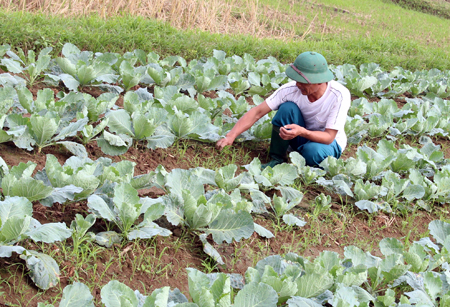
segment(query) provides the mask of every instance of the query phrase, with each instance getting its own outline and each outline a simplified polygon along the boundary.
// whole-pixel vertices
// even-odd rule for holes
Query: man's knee
[[[316,152],[310,152],[304,151],[301,153],[305,160],[307,166],[311,166],[316,167],[327,157],[323,157]]]
[[[288,101],[283,103],[279,106],[278,111],[286,112],[290,113],[290,112],[299,110],[299,108],[295,103],[291,101]]]
[[[334,153],[327,149],[331,145],[327,145],[313,142],[308,142],[301,147],[300,153],[304,158],[307,166],[314,166],[316,167],[325,159],[329,156],[336,156]],[[335,157],[338,158],[340,157]]]
[[[282,103],[279,107],[277,112],[274,117],[272,121],[272,125],[280,127],[283,126],[287,124],[292,124],[297,122],[299,117],[301,117],[301,113],[299,108],[298,107],[294,102],[288,101],[289,102]]]

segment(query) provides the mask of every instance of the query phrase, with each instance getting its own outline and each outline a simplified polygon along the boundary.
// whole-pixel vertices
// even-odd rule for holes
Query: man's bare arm
[[[235,125],[227,134],[225,138],[219,140],[216,144],[217,149],[221,150],[228,145],[232,145],[236,137],[242,133],[247,130],[257,121],[262,117],[272,111],[265,101],[257,106],[251,109],[241,117]]]

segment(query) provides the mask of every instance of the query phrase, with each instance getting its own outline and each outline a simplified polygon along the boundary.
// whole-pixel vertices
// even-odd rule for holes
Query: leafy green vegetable
[[[144,220],[136,226],[135,222],[141,214],[141,203],[136,190],[127,181],[117,184],[114,190],[114,197],[110,198],[105,196],[91,195],[88,199],[88,204],[89,210],[97,216],[105,219],[116,224],[124,236],[131,240],[138,238],[149,238],[157,235],[167,236],[172,233],[166,229],[160,227],[152,221],[162,216],[164,210],[161,204],[155,204],[147,209],[144,215]],[[157,207],[163,210],[154,211]]]

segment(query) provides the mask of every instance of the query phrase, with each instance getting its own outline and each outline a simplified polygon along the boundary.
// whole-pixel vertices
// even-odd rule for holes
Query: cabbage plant
[[[80,86],[84,86],[90,84],[104,82],[113,83],[117,82],[117,78],[111,64],[111,58],[97,54],[95,58],[93,52],[85,51],[80,51],[80,49],[74,45],[67,42],[62,49],[62,55],[65,57],[59,57],[55,59],[61,72],[56,72],[52,74],[47,74],[47,76],[54,80],[61,80],[69,90],[77,91]],[[113,62],[118,60],[114,54],[108,54],[113,57]]]
[[[41,50],[37,57],[34,51],[30,50],[25,54],[22,48],[17,48],[17,54],[10,50],[6,51],[6,53],[9,57],[1,60],[0,64],[6,67],[8,71],[15,73],[21,73],[25,72],[27,75],[28,86],[32,86],[36,80],[48,67],[50,63],[51,57],[49,54],[52,50],[51,46]]]
[[[312,167],[306,165],[306,162],[304,158],[298,152],[294,151],[288,154],[291,161],[291,164],[297,167],[297,169],[298,175],[303,184],[308,185],[309,185],[313,183],[319,178],[323,176],[327,173],[326,171],[320,168]]]
[[[13,252],[19,254],[21,258],[25,260],[30,273],[31,278],[40,289],[46,289],[56,286],[59,280],[59,269],[58,265],[53,258],[45,254],[37,252],[33,250],[28,250],[17,244],[26,239],[30,239],[37,242],[51,243],[64,240],[71,236],[72,230],[68,229],[64,223],[52,223],[42,224],[32,217],[33,209],[32,204],[27,198],[21,197],[6,197],[4,201],[0,201],[0,257],[11,257]]]
[[[112,196],[92,194],[88,199],[88,203],[89,211],[93,213],[96,217],[105,219],[115,225],[120,231],[122,236],[130,240],[141,238],[150,238],[157,235],[166,236],[171,235],[170,231],[157,225],[154,221],[164,214],[164,207],[160,204],[153,204],[150,206],[144,206],[146,209],[143,213],[141,209],[145,200],[139,198],[137,190],[133,188],[131,183],[123,182],[116,185]],[[144,213],[143,221],[136,225],[138,218]],[[101,239],[96,242],[102,243]],[[96,236],[102,236],[98,234]]]
[[[134,67],[129,61],[125,60],[123,61],[122,61],[119,68],[120,78],[120,82],[122,83],[125,90],[126,91],[130,90],[133,87],[139,84],[146,71],[146,68],[141,66],[139,67]]]
[[[258,158],[254,158],[250,164],[246,166],[247,170],[253,177],[256,183],[258,183],[260,188],[263,190],[268,190],[272,189],[276,186],[287,186],[293,184],[298,175],[297,171],[297,167],[291,164],[285,163],[280,164],[273,167],[273,168],[269,166],[262,170],[261,167],[261,162]]]
[[[2,169],[4,173],[1,180],[1,184],[3,195],[11,197],[15,196],[27,198],[30,201],[42,200],[51,195],[54,189],[52,187],[46,186],[44,181],[33,178],[32,175],[37,165],[29,160],[26,164],[22,162],[8,170],[6,164]]]
[[[208,199],[202,194],[183,189],[180,194],[173,192],[161,197],[161,201],[165,208],[165,215],[170,223],[176,226],[181,225],[199,236],[204,245],[204,251],[220,264],[224,264],[220,255],[206,239],[207,236],[211,234],[214,242],[220,244],[224,242],[230,243],[234,241],[239,241],[244,238],[249,238],[255,230],[255,224],[250,213],[253,207],[251,203],[241,198],[239,190],[235,190],[231,195],[226,194],[223,190],[216,193]],[[260,225],[262,233],[265,230]]]
[[[87,124],[88,119],[84,118],[74,122],[68,122],[62,121],[60,115],[53,111],[47,111],[42,115],[39,113],[34,113],[29,117],[24,117],[17,113],[8,115],[6,120],[9,128],[7,134],[11,136],[17,147],[29,150],[33,150],[33,146],[37,147],[37,151],[41,152],[42,148],[56,144],[60,144],[75,155],[87,156],[86,149],[81,144],[71,141],[66,141],[65,139],[76,135]]]
[[[67,200],[72,200],[85,199],[97,189],[101,183],[99,176],[101,174],[95,173],[102,167],[102,163],[108,163],[108,159],[100,159],[95,162],[87,158],[81,158],[74,156],[66,160],[66,162],[62,166],[54,155],[47,155],[46,164],[42,172],[38,172],[37,176],[49,186],[64,192],[62,201],[58,202],[63,203]]]

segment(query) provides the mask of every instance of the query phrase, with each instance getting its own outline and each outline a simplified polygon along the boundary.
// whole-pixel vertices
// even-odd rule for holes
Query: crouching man
[[[304,157],[307,165],[316,166],[329,156],[339,158],[348,143],[344,128],[351,101],[350,91],[334,79],[333,73],[329,69],[326,59],[320,54],[315,52],[304,52],[297,57],[294,63],[287,67],[286,74],[292,81],[282,86],[277,90],[261,104],[251,109],[241,117],[225,138],[219,140],[216,144],[216,148],[220,150],[228,145],[232,145],[236,137],[248,129],[257,121],[272,110],[278,110],[272,121],[273,127],[269,154],[271,161],[262,167],[273,166],[286,162],[286,153],[289,146]]]

